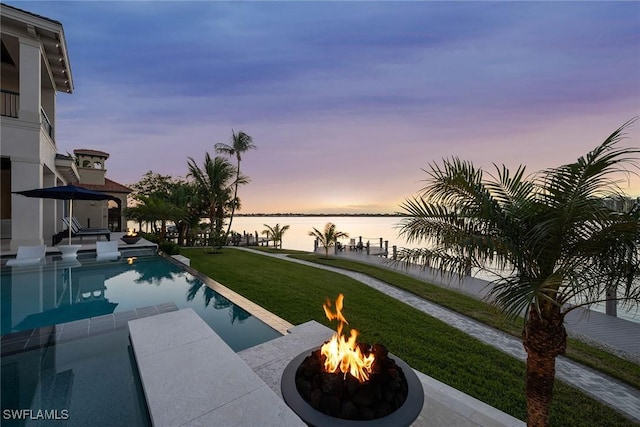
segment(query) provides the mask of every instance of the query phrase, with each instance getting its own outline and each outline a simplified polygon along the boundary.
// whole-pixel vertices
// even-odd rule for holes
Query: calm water
[[[397,217],[302,217],[295,216],[291,217],[270,217],[235,217],[231,229],[242,234],[246,233],[253,234],[257,232],[259,237],[265,237],[262,233],[266,228],[265,224],[274,227],[277,223],[281,226],[287,225],[291,226],[285,233],[283,239],[283,248],[306,251],[313,251],[314,238],[307,235],[314,227],[322,231],[327,221],[336,224],[337,231],[342,231],[348,233],[350,237],[357,239],[362,237],[363,243],[370,241],[372,245],[379,245],[379,239],[388,240],[389,250],[395,245],[399,247],[412,247],[398,236],[397,227],[401,218]],[[128,228],[138,229],[139,225],[135,222],[129,221]],[[349,243],[350,238],[341,239],[341,243]]]
[[[363,243],[370,241],[372,245],[379,246],[379,239],[388,240],[389,250],[395,245],[399,247],[412,247],[399,237],[397,226],[402,218],[396,217],[236,217],[233,221],[233,229],[238,232],[257,233],[261,236],[262,231],[266,229],[265,224],[273,227],[277,224],[290,226],[283,236],[283,248],[307,251],[313,251],[314,238],[307,234],[314,228],[322,231],[327,221],[335,224],[338,231],[342,231],[348,233],[350,237],[358,240],[361,236]],[[342,239],[342,243],[349,243],[349,239]]]

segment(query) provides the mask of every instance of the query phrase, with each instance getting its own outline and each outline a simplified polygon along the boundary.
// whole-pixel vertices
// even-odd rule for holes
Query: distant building
[[[127,196],[133,190],[106,177],[105,163],[110,154],[101,151],[86,149],[75,149],[74,153],[78,170],[80,174],[80,181],[77,185],[89,189],[104,192],[119,198],[120,202],[111,201],[98,203],[86,201],[78,201],[74,208],[74,214],[83,227],[103,227],[108,228],[112,231],[124,231],[126,227],[126,222],[123,214],[122,207],[127,205]]]
[[[98,202],[81,207],[77,213],[84,216],[78,218],[84,226],[90,217],[92,227],[114,226],[113,230],[119,230],[123,222],[121,215],[122,207],[126,205],[126,195],[121,196],[129,190],[105,177],[104,162],[109,155],[103,156],[101,172],[89,171],[77,163],[77,159],[71,156],[58,153],[56,141],[56,97],[58,93],[72,94],[74,87],[64,31],[60,22],[0,3],[1,60],[0,143],[0,237],[4,246],[9,240],[9,246],[13,251],[21,245],[35,245],[50,244],[52,236],[63,229],[61,220],[66,208],[65,203],[57,200],[28,198],[11,193],[16,191],[62,185],[73,183],[90,188],[103,189],[120,198],[121,203],[109,202],[118,206],[109,206],[107,202]],[[79,150],[84,157],[91,150]],[[114,216],[112,221],[108,218],[112,211]],[[118,211],[119,219],[114,218]]]

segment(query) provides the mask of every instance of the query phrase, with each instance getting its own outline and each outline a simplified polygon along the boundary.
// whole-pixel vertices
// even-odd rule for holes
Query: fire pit
[[[131,229],[127,229],[127,233],[121,237],[121,240],[125,242],[127,244],[134,244],[138,242],[141,238],[135,231]]]
[[[337,331],[330,340],[321,347],[304,352],[294,358],[284,370],[281,383],[282,395],[288,406],[310,426],[355,426],[359,425],[376,426],[408,426],[416,419],[422,408],[424,401],[422,385],[414,372],[405,362],[388,352],[384,346],[377,344],[372,346],[356,343],[357,331],[352,329],[348,340],[342,334],[343,325],[347,323],[341,313],[343,297],[341,293],[336,302],[336,313],[331,312],[329,303],[324,305],[325,312],[330,320],[339,320]]]

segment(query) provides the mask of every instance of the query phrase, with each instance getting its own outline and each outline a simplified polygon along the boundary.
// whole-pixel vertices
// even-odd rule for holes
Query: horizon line
[[[320,217],[335,216],[380,216],[399,217],[406,216],[405,214],[395,213],[299,213],[292,212],[288,213],[236,213],[235,216],[237,217],[260,216],[316,216]]]

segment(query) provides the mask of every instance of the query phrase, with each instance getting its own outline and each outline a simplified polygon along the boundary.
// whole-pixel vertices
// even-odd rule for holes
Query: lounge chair
[[[110,241],[106,242],[98,241],[96,243],[96,260],[113,260],[118,258],[121,256],[121,252],[118,251],[118,241]]]
[[[42,246],[20,246],[18,249],[17,254],[15,259],[11,259],[7,261],[6,265],[9,266],[28,265],[41,264],[45,263],[46,248],[43,244]]]
[[[111,232],[107,229],[101,228],[83,228],[79,226],[78,220],[72,217],[70,222],[69,218],[65,217],[62,220],[67,229],[53,236],[52,243],[56,245],[68,236],[68,231],[71,227],[71,237],[79,237],[81,238],[87,236],[97,236],[98,239],[101,236],[105,236],[107,241],[110,241],[110,236]]]
[[[83,227],[77,219],[76,217],[71,217],[72,231],[79,230],[77,231],[90,232],[109,232],[109,230],[104,228],[96,227]]]

